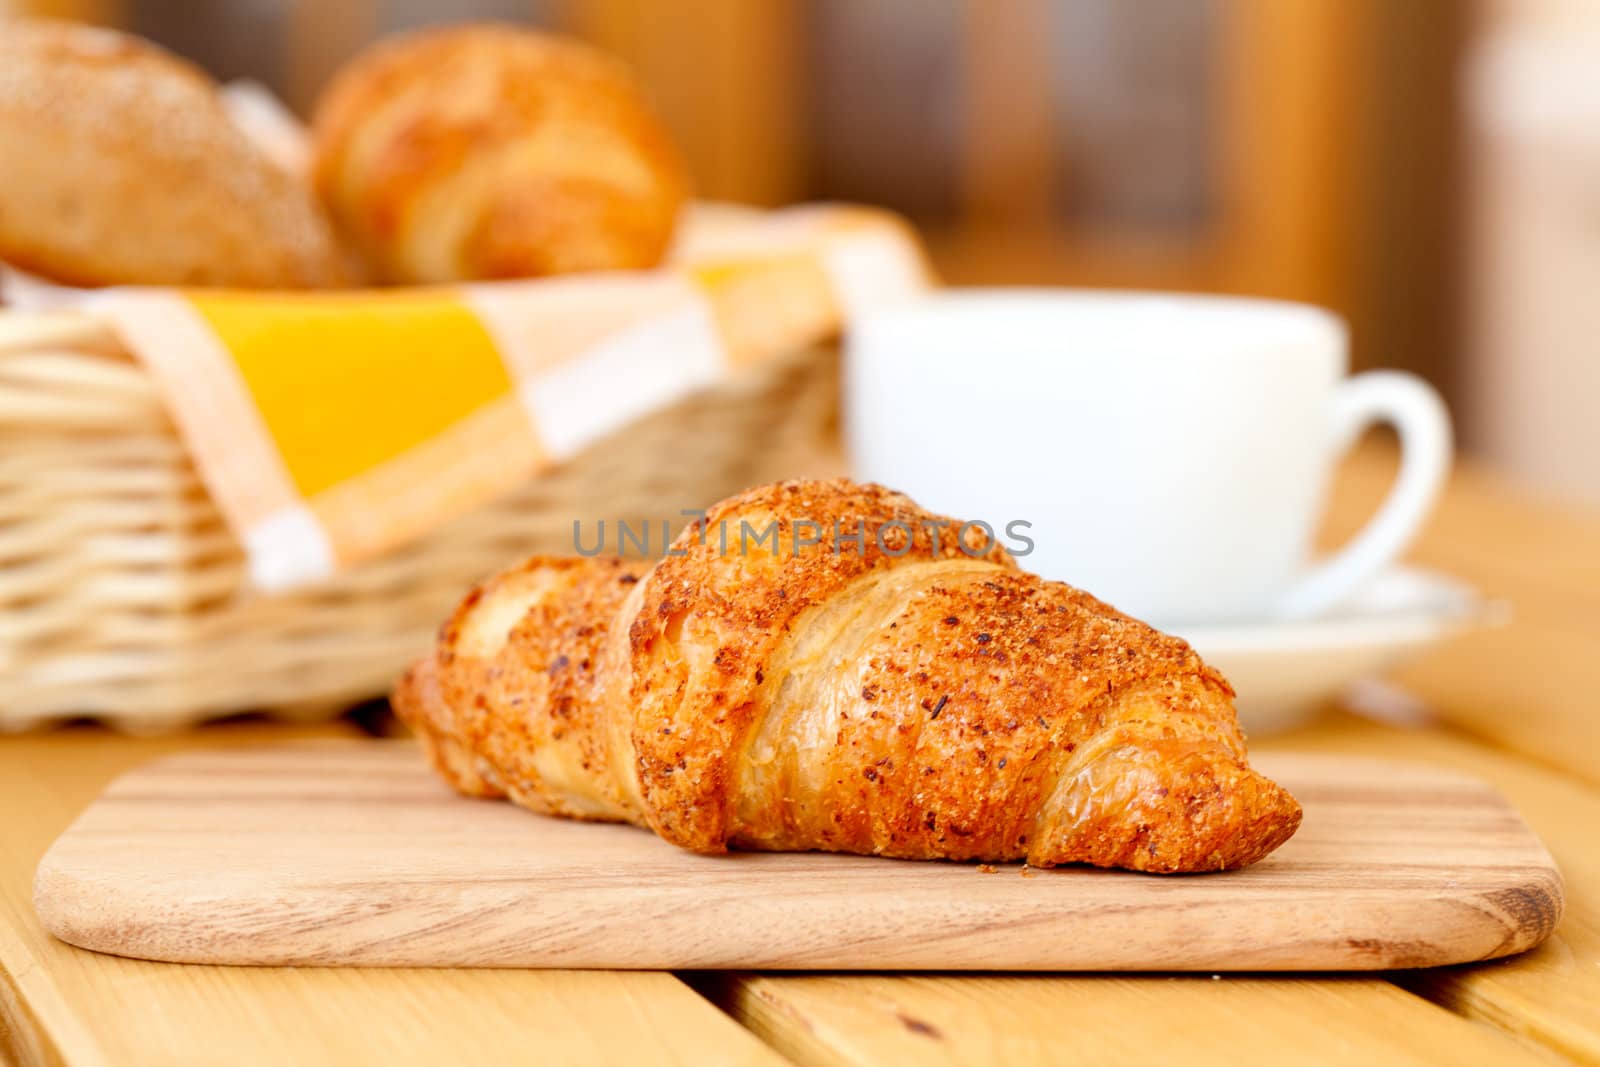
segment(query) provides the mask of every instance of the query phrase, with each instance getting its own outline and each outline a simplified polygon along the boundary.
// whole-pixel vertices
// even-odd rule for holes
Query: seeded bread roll
[[[331,227],[308,189],[274,166],[232,123],[211,80],[191,65],[152,45],[122,33],[51,20],[0,18],[0,260],[51,280],[71,285],[156,284],[282,288],[335,286],[349,281],[347,267]]]
[[[419,32],[382,43],[359,56],[339,74],[316,108],[314,176],[319,191],[336,220],[384,280],[401,283],[431,283],[651,267],[661,260],[687,192],[687,179],[679,153],[626,70],[617,61],[575,42],[507,26],[481,24]]]

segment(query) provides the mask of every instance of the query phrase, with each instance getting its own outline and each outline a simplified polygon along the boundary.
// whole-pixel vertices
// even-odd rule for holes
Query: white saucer
[[[1434,572],[1395,566],[1381,574],[1342,606],[1321,617],[1302,621],[1174,627],[1209,663],[1224,672],[1238,693],[1237,707],[1242,724],[1249,735],[1258,736],[1294,726],[1354,683],[1393,667],[1396,663],[1465,629],[1502,622],[1509,612],[1505,604],[1485,600],[1463,582]]]

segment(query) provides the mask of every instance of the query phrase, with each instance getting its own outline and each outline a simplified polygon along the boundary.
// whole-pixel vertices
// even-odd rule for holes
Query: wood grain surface
[[[813,854],[694,856],[634,828],[539,818],[502,803],[466,800],[447,791],[405,742],[362,741],[181,754],[129,772],[112,784],[43,857],[36,882],[36,905],[46,928],[71,944],[120,955],[183,962],[256,964],[660,968],[1035,970],[1297,970],[1420,967],[1497,957],[1527,949],[1547,936],[1562,911],[1561,879],[1543,846],[1492,788],[1474,779],[1420,765],[1310,756],[1276,756],[1263,766],[1298,795],[1307,810],[1303,830],[1278,853],[1245,872],[1170,878],[1079,868],[1044,871]]]
[[[34,871],[44,850],[117,773],[175,750],[283,742],[299,736],[357,736],[348,722],[308,728],[245,722],[211,725],[200,731],[154,738],[130,738],[89,726],[0,739],[0,1065],[96,1067],[253,1067],[330,1063],[344,1065],[573,1064],[777,1065],[784,1060],[671,974],[642,972],[208,967],[157,963],[85,952],[52,938],[37,921],[31,891]]]

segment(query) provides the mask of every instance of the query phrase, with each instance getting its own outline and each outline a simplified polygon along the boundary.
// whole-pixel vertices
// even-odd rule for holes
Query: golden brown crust
[[[428,739],[434,762],[453,781],[467,781],[471,793],[497,791],[534,810],[568,817],[626,818],[615,787],[604,723],[592,700],[599,655],[610,621],[645,568],[634,561],[534,558],[483,583],[470,593],[440,631],[436,654],[424,659],[403,679],[394,696],[399,713]],[[458,750],[473,753],[475,762],[463,767]]]
[[[139,39],[107,30],[47,20],[0,19],[0,236],[0,260],[58,282],[75,285],[152,284],[281,288],[335,286],[349,281],[343,254],[309,190],[272,164],[232,123],[212,82],[194,66]]]
[[[427,656],[420,660],[402,677],[392,696],[395,707],[417,736],[431,764],[454,788],[465,795],[488,798],[504,798],[507,794],[485,775],[492,773],[467,744],[452,733],[447,714],[449,707],[439,695],[437,657]]]
[[[771,662],[777,650],[791,640],[794,623],[866,574],[938,560],[969,562],[956,537],[957,523],[925,511],[903,495],[881,487],[838,480],[786,482],[754,489],[719,503],[681,536],[647,579],[640,608],[628,631],[633,663],[628,701],[641,791],[652,828],[670,841],[698,851],[720,850],[729,839],[732,792],[745,739],[762,713],[762,703],[784,679]],[[978,548],[981,531],[970,530],[967,546],[985,566],[1015,566],[996,541]],[[777,552],[753,544],[764,533],[770,536]],[[798,541],[818,541],[795,552]]]
[[[1026,860],[1038,867],[1079,861],[1157,871],[1243,866],[1263,856],[1291,833],[1299,811],[1282,791],[1262,796],[1282,837],[1213,839],[1213,828],[1237,829],[1236,788],[1223,795],[1213,785],[1266,781],[1248,770],[1227,683],[1180,640],[1159,633],[1073,588],[1018,571],[953,570],[943,566],[907,571],[879,584],[848,623],[828,630],[826,655],[811,664],[784,666],[791,692],[764,711],[766,719],[740,763],[735,845],[767,849],[817,848],[915,858]],[[803,619],[801,631],[826,624]]]
[[[780,483],[717,504],[649,571],[616,560],[536,560],[493,580],[469,598],[442,633],[439,649],[403,682],[396,702],[451,778],[473,792],[475,772],[535,810],[633,821],[693,851],[821,849],[905,857],[1095,864],[1165,872],[1244,866],[1267,854],[1294,833],[1301,814],[1293,797],[1249,768],[1228,684],[1182,641],[1155,631],[1076,589],[1019,571],[1002,549],[969,526],[958,543],[956,525],[881,487],[835,481]],[[480,758],[482,766],[463,768],[439,735]],[[590,665],[574,673],[551,665],[576,657]]]
[[[668,135],[621,64],[579,43],[506,26],[468,25],[419,32],[385,41],[344,68],[317,105],[314,176],[323,199],[386,280],[401,282],[441,282],[485,278],[529,277],[589,270],[646,268],[660,261],[688,189],[684,167]]]

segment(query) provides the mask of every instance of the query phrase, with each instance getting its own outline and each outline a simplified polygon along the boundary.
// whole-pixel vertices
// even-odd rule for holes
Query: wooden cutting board
[[[1562,911],[1562,880],[1545,848],[1501,797],[1481,781],[1413,764],[1276,754],[1257,763],[1297,795],[1306,809],[1302,830],[1276,854],[1244,872],[1159,877],[1078,867],[1043,871],[817,854],[694,856],[632,827],[578,823],[532,815],[504,803],[459,798],[440,783],[408,742],[344,741],[182,754],[136,769],[118,780],[53,844],[36,873],[36,905],[47,929],[70,943],[103,952],[168,961],[249,964],[511,966],[520,967],[1027,970],[1296,970],[1410,968],[1493,958],[1527,949],[1547,937]]]

